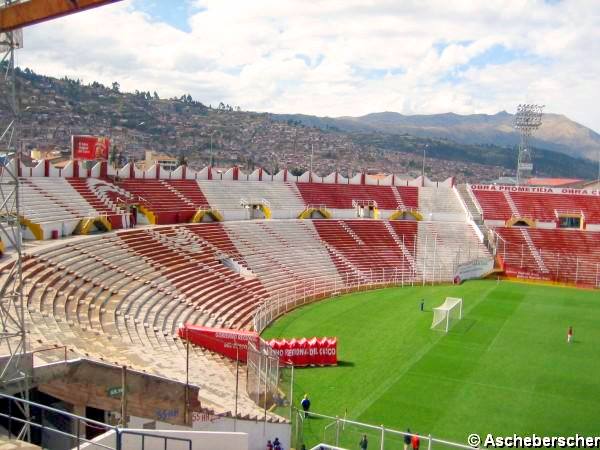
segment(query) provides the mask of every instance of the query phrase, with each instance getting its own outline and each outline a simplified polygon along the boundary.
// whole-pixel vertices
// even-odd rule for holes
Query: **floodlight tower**
[[[519,104],[514,119],[514,127],[520,132],[520,137],[517,171],[517,185],[519,185],[524,177],[531,174],[533,167],[533,159],[532,150],[529,144],[529,139],[534,132],[541,126],[542,120],[542,111],[545,105],[525,104]]]

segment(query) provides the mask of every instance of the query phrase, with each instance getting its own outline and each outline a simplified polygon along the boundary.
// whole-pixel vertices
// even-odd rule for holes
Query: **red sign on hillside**
[[[88,135],[72,135],[72,159],[77,160],[108,160],[109,154],[110,142],[108,138]]]

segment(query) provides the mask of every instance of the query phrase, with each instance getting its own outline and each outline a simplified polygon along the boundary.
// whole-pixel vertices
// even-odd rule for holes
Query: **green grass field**
[[[561,435],[576,434],[593,435],[598,433],[598,409],[600,405],[600,296],[598,292],[519,283],[488,281],[472,281],[459,286],[393,288],[347,295],[313,304],[284,316],[263,333],[265,338],[286,337],[338,336],[338,367],[295,369],[294,402],[297,406],[303,393],[309,393],[314,412],[343,416],[346,410],[350,419],[402,430],[410,427],[411,431],[464,443],[469,433]],[[430,329],[433,307],[441,304],[446,296],[463,297],[463,318],[448,334]],[[324,420],[310,419],[304,427],[304,440],[307,446],[323,439]],[[346,445],[358,448],[358,434],[345,432]],[[565,342],[568,325],[574,326],[574,341],[570,346]],[[419,312],[420,298],[426,299],[426,312]]]

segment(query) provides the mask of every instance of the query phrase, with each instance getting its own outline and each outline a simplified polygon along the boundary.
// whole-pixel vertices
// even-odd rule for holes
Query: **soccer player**
[[[301,402],[301,405],[303,409],[304,413],[304,417],[308,417],[309,410],[310,408],[310,404],[311,404],[307,394],[305,394]]]
[[[572,342],[573,334],[573,327],[571,326],[569,326],[567,336],[567,342],[570,343]]]
[[[359,444],[360,449],[363,450],[367,450],[368,444],[368,440],[366,434],[363,434],[362,438]]]
[[[412,449],[415,450],[419,450],[420,442],[418,435],[414,434],[413,433],[411,443],[412,441]]]
[[[420,311],[422,312],[424,311],[424,307],[425,303],[424,299],[421,299],[420,307]]]
[[[404,436],[404,450],[409,450],[409,446],[411,445],[411,438],[410,429],[408,428],[406,433]]]

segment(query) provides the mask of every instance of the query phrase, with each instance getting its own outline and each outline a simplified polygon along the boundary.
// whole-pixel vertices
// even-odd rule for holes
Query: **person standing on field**
[[[410,429],[407,429],[407,431],[405,435],[404,436],[404,450],[409,450],[409,446],[411,445],[411,438]]]
[[[413,450],[419,450],[420,442],[418,435],[414,434],[413,434],[411,439],[412,447]]]
[[[305,394],[301,402],[301,405],[303,409],[304,413],[304,417],[308,417],[309,410],[310,408],[310,404],[311,404],[307,394]]]
[[[573,327],[571,326],[569,326],[567,336],[567,342],[570,343],[572,342],[573,334]]]
[[[421,299],[420,306],[420,311],[422,312],[424,311],[424,307],[425,303],[424,299]]]
[[[363,450],[367,450],[368,444],[368,442],[366,434],[363,434],[362,438],[359,444],[360,449]]]

